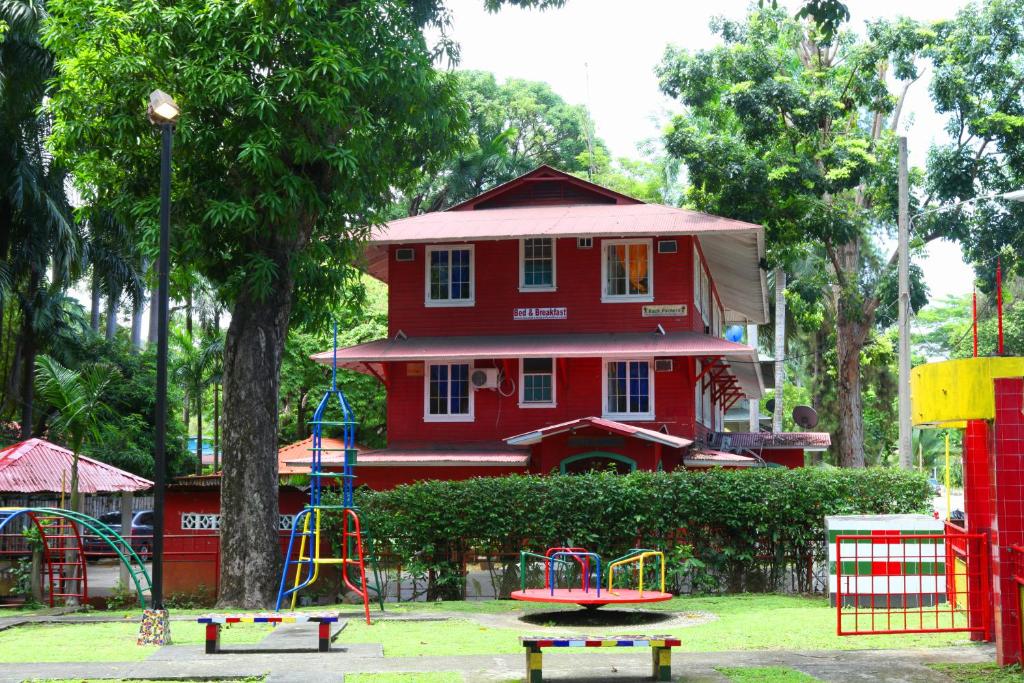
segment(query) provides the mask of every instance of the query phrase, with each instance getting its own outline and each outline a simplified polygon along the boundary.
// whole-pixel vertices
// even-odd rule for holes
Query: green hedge
[[[358,490],[356,499],[377,551],[422,576],[429,585],[428,597],[459,597],[464,591],[461,562],[470,552],[500,559],[499,573],[513,573],[520,548],[540,552],[554,545],[582,545],[608,559],[636,546],[662,548],[692,571],[694,563],[684,564],[690,550],[703,566],[696,588],[734,590],[775,590],[788,580],[797,589],[810,590],[810,566],[825,557],[824,516],[838,514],[892,514],[930,511],[932,493],[923,474],[894,469],[762,468],[746,470],[658,473],[514,476],[452,481],[426,481],[385,491]],[[507,576],[502,591],[514,585],[518,578]]]

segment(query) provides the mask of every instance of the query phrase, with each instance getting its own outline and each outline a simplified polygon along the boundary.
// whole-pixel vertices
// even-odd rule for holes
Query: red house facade
[[[375,375],[387,390],[387,448],[360,454],[360,478],[389,458],[462,458],[467,469],[486,459],[516,454],[519,471],[549,473],[612,466],[621,471],[760,464],[762,457],[709,450],[715,434],[723,431],[724,414],[740,397],[759,398],[763,390],[756,350],[724,339],[726,324],[763,324],[768,318],[763,229],[757,225],[640,201],[544,166],[446,211],[394,221],[373,234],[366,252],[366,270],[389,285],[389,337],[337,350],[338,365]],[[314,358],[329,365],[334,354],[325,351]]]

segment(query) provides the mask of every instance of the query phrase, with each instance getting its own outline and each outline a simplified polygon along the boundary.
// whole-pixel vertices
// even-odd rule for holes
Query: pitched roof
[[[467,360],[492,358],[603,357],[621,357],[631,355],[666,357],[676,356],[721,357],[729,364],[730,373],[735,376],[746,396],[756,398],[762,396],[763,386],[756,351],[751,347],[695,332],[673,331],[665,333],[595,333],[575,334],[418,337],[383,339],[339,349],[337,355],[339,365],[365,371],[359,364],[400,361]],[[312,355],[315,361],[330,365],[334,356],[333,350]]]
[[[365,267],[370,274],[386,282],[388,278],[389,245],[403,244],[503,240],[529,237],[564,237],[695,236],[707,261],[724,307],[726,322],[767,323],[768,315],[766,274],[760,266],[765,254],[764,229],[758,225],[695,211],[640,201],[556,170],[543,166],[521,177],[492,189],[447,211],[429,213],[396,220],[373,230],[365,254]],[[586,203],[554,203],[538,200],[534,203],[482,208],[479,204],[493,203],[496,196],[513,191],[515,186],[534,180],[553,180],[571,184],[605,200]]]
[[[686,467],[695,468],[705,468],[718,466],[729,467],[750,467],[758,465],[759,461],[752,457],[709,449],[703,449],[691,453],[684,457],[683,462]]]
[[[312,436],[283,446],[278,451],[278,466],[280,475],[297,474],[306,474],[310,472]],[[323,437],[321,441],[321,447],[327,449],[344,449],[344,442],[340,439],[329,437]],[[331,458],[331,450],[321,454],[321,459],[325,461]]]
[[[411,467],[434,466],[510,466],[527,467],[529,460],[529,453],[521,449],[514,449],[502,443],[475,444],[436,444],[429,448],[419,447],[407,447],[400,444],[395,444],[387,448],[360,452],[357,459],[357,472],[359,467]],[[325,466],[339,466],[343,463],[340,455],[324,454],[322,461]],[[290,465],[302,465],[309,462],[308,455],[297,459],[288,461]]]
[[[830,434],[826,432],[720,432],[713,435],[712,442],[716,444],[721,448],[753,450],[790,449],[801,448],[805,450],[826,450],[831,444]]]
[[[681,448],[691,445],[693,441],[685,438],[668,434],[653,430],[602,418],[590,416],[548,426],[506,438],[505,442],[511,445],[533,445],[548,437],[585,427],[592,427],[617,434],[636,438],[675,448]]]
[[[33,438],[7,447],[0,451],[0,492],[34,493],[39,492],[59,492],[69,490],[73,457],[72,451],[39,438]],[[80,493],[89,494],[147,490],[153,486],[153,482],[105,463],[80,455],[78,468],[79,474],[78,488]]]
[[[548,183],[555,181],[570,185],[580,192],[575,200],[579,201],[587,195],[604,200],[608,203],[618,203],[639,204],[644,202],[635,198],[580,178],[546,164],[542,164],[534,169],[515,178],[500,184],[446,210],[451,211],[481,210],[489,202],[493,203],[496,198],[513,194],[516,189],[533,182]]]

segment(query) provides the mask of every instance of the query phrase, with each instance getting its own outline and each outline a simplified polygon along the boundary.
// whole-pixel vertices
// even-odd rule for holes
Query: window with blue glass
[[[426,409],[425,419],[443,420],[472,419],[472,392],[469,380],[470,365],[465,363],[439,364],[428,364],[425,395]]]
[[[550,291],[555,289],[555,241],[551,238],[528,238],[521,240],[520,288],[523,290]]]
[[[555,406],[555,391],[554,360],[550,358],[529,358],[521,360],[520,403],[523,407]]]
[[[618,360],[605,362],[605,416],[630,417],[640,419],[653,419],[653,381],[649,360]]]
[[[427,247],[426,300],[427,305],[472,305],[474,301],[473,270],[473,246],[462,246],[458,247]]]

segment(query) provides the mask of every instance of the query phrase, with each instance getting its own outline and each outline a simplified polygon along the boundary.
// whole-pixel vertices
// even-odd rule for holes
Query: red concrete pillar
[[[1012,548],[1024,545],[1024,377],[995,379],[995,412],[991,458],[991,477],[994,485],[991,505],[994,513],[991,544],[993,611],[998,663],[1004,665],[1022,663],[1021,586],[1015,577],[1021,553]]]
[[[993,526],[993,503],[994,495],[989,444],[990,422],[983,420],[968,421],[964,434],[963,450],[965,527],[967,532],[990,534]],[[981,628],[983,624],[979,623],[983,616],[992,614],[992,597],[987,591],[979,590],[980,573],[989,571],[987,567],[979,567],[975,570],[976,563],[982,562],[981,558],[968,556],[968,576],[977,579],[971,582],[968,590],[969,610],[969,625],[973,628]],[[983,635],[973,631],[969,638],[976,641],[984,639]],[[992,632],[993,623],[989,616],[989,631]]]

